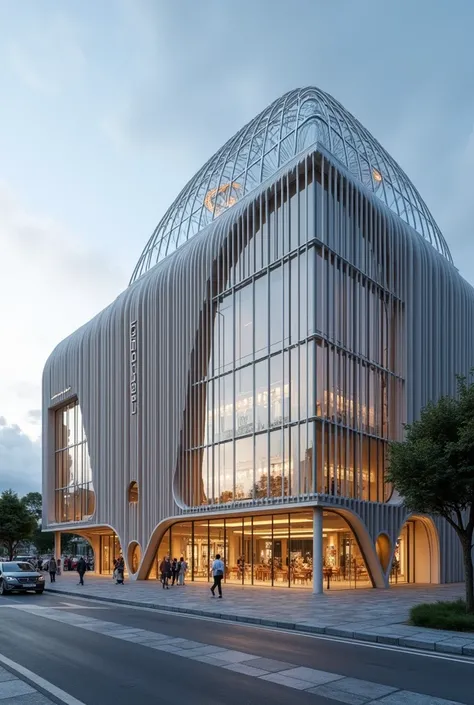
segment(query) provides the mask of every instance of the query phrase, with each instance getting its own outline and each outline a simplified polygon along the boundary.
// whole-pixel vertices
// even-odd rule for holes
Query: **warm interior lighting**
[[[215,213],[216,216],[236,203],[239,198],[239,192],[241,188],[240,184],[233,182],[228,182],[208,191],[204,199],[204,205],[211,213]]]
[[[372,172],[373,177],[374,181],[378,182],[379,184],[382,180],[382,174],[378,170],[374,168]]]

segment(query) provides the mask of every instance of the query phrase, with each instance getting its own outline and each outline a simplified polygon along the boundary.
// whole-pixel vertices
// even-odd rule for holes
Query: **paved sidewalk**
[[[1,705],[53,705],[59,701],[51,700],[25,681],[18,677],[15,673],[8,670],[0,665],[0,701]]]
[[[327,592],[322,596],[316,596],[306,590],[224,585],[224,599],[212,598],[207,583],[189,583],[184,588],[176,587],[164,591],[158,581],[127,582],[124,586],[114,584],[112,578],[86,573],[84,587],[77,585],[77,574],[63,573],[53,585],[47,584],[47,589],[60,593],[102,600],[236,621],[280,627],[304,632],[324,634],[406,647],[474,657],[474,634],[426,629],[407,625],[410,607],[416,603],[456,599],[463,596],[464,586],[460,584],[436,586],[401,586],[386,590],[354,590]]]

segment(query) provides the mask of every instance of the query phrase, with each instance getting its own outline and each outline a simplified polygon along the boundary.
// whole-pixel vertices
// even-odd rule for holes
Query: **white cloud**
[[[9,425],[4,417],[0,417],[0,492],[11,488],[21,496],[31,491],[41,491],[41,448],[39,440],[34,441],[16,424]]]
[[[0,252],[0,296],[2,335],[2,345],[0,349],[0,397],[6,417],[34,438],[40,433],[37,421],[28,411],[41,408],[41,376],[45,361],[55,345],[111,302],[126,285],[126,278],[107,254],[89,249],[61,225],[44,216],[30,214],[20,204],[6,185],[0,183]]]

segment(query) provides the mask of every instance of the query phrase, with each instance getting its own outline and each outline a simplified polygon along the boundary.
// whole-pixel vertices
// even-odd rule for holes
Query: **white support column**
[[[314,507],[313,510],[313,594],[323,594],[323,507]]]
[[[60,557],[61,559],[61,533],[62,532],[58,531],[54,533],[54,556],[56,560],[57,561]]]

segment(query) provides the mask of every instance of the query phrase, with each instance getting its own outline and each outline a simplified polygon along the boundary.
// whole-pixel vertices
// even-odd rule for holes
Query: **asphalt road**
[[[101,604],[46,594],[42,596],[30,595],[12,595],[0,599],[0,653],[34,672],[89,705],[138,705],[161,702],[182,702],[197,705],[242,705],[266,702],[285,705],[296,697],[301,705],[335,705],[335,701],[238,673],[87,630],[67,623],[69,613],[192,640],[293,664],[336,673],[385,685],[474,705],[474,664],[414,653],[377,648],[277,631],[118,606]],[[15,605],[26,607],[62,607],[61,618],[67,622],[57,622],[33,612],[10,608]]]

